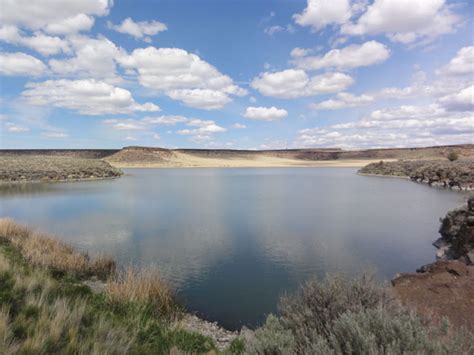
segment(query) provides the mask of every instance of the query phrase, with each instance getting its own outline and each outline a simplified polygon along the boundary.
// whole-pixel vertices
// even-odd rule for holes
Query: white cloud
[[[293,17],[296,23],[302,26],[310,26],[313,30],[317,31],[328,25],[337,24],[342,24],[349,20],[352,14],[349,0],[307,0],[307,6],[302,13],[293,15]]]
[[[336,99],[331,99],[316,103],[310,105],[311,108],[319,110],[333,110],[347,108],[351,108],[363,106],[369,104],[373,102],[375,98],[370,95],[364,94],[357,96],[346,92],[342,92],[337,94]]]
[[[42,82],[31,82],[26,85],[26,89],[22,94],[23,98],[30,104],[43,106],[48,105],[75,110],[82,114],[89,115],[95,115],[125,113],[152,111],[160,111],[159,107],[152,103],[138,104],[133,98],[131,94],[128,90],[110,85],[110,84],[92,79],[76,80],[63,80],[49,80]]]
[[[30,0],[0,0],[0,23],[7,25],[11,25],[33,30],[43,30],[49,33],[60,34],[67,34],[90,29],[94,22],[93,16],[104,16],[108,14],[113,2],[110,0],[89,0],[73,1],[53,0],[32,1]]]
[[[46,65],[40,60],[32,56],[28,55],[24,53],[17,52],[15,53],[0,53],[0,73],[4,75],[12,75],[37,76],[45,73],[47,69]]]
[[[411,43],[418,40],[429,41],[443,34],[453,32],[460,19],[451,10],[444,0],[375,0],[359,18],[353,23],[347,23],[342,26],[341,33],[349,35],[369,35],[386,34],[393,41],[405,43]]]
[[[116,61],[127,54],[125,51],[117,46],[105,37],[93,38],[85,36],[74,36],[69,39],[75,54],[72,58],[60,59],[50,59],[49,64],[53,72],[63,75],[77,77],[104,79],[112,83],[117,83],[121,81],[116,72]]]
[[[443,73],[456,76],[461,75],[474,75],[474,46],[467,46],[469,47],[464,47],[459,50],[456,56],[439,72]]]
[[[118,32],[130,35],[138,39],[150,40],[148,36],[152,36],[167,30],[167,25],[158,21],[148,21],[134,22],[131,18],[127,18],[119,25],[114,25],[109,22],[108,24],[109,28],[113,29]]]
[[[467,87],[456,93],[451,94],[443,97],[439,99],[440,104],[448,110],[451,111],[469,111],[472,113],[474,110],[474,85],[470,85],[472,86]],[[472,127],[474,132],[474,117],[473,115]]]
[[[296,69],[288,69],[280,72],[265,72],[261,74],[250,83],[251,87],[257,90],[262,94],[268,96],[287,99],[310,96],[321,94],[332,93],[344,90],[353,83],[353,79],[348,75],[341,73],[327,73],[310,77],[302,70]]]
[[[377,110],[360,120],[336,124],[326,127],[318,127],[301,130],[295,144],[301,146],[327,146],[349,148],[422,146],[467,143],[472,141],[472,113],[464,112],[448,112],[437,104],[423,106],[403,106]]]
[[[8,122],[4,125],[6,125],[7,129],[8,132],[15,133],[23,133],[31,130],[28,127],[17,125],[13,123],[9,122]]]
[[[279,109],[273,106],[271,107],[248,107],[243,115],[245,117],[250,119],[268,121],[273,121],[282,119],[288,116],[288,112],[283,109]]]
[[[174,125],[178,123],[186,122],[188,120],[186,117],[178,115],[162,115],[164,116],[150,117],[146,117],[142,119],[142,121],[148,124],[159,125]]]
[[[290,56],[293,58],[298,58],[306,56],[311,53],[311,49],[295,47],[290,53]]]
[[[243,129],[247,128],[247,126],[243,124],[239,123],[235,123],[232,127],[236,129]]]
[[[217,133],[225,132],[227,130],[223,127],[219,126],[212,120],[190,119],[187,123],[187,125],[193,127],[198,127],[196,128],[179,130],[175,133],[182,135],[188,135],[192,136],[194,140],[201,141],[209,140],[212,134]]]
[[[273,25],[275,26],[270,26],[265,28],[264,31],[264,33],[270,36],[274,35],[276,33],[284,31],[285,29],[284,27],[277,25]]]
[[[165,93],[174,100],[182,101],[186,106],[197,108],[209,110],[219,109],[223,107],[232,100],[230,98],[225,92],[215,90],[207,89],[178,89],[174,90],[170,90]]]
[[[130,131],[148,131],[156,126],[165,125],[169,126],[171,125],[175,125],[179,123],[188,123],[192,121],[184,116],[176,115],[162,115],[160,116],[148,116],[141,119],[108,119],[101,121],[110,128],[115,130]]]
[[[70,50],[67,41],[55,36],[48,36],[39,31],[35,32],[32,36],[24,36],[16,26],[2,26],[0,29],[0,40],[10,44],[24,46],[35,50],[45,56],[57,54],[61,52],[68,53]]]
[[[67,138],[68,136],[69,135],[63,132],[51,131],[45,131],[47,132],[42,132],[41,135],[48,138]]]
[[[378,64],[383,62],[390,57],[390,50],[384,45],[376,41],[369,41],[359,45],[352,45],[339,49],[334,49],[328,52],[323,56],[300,56],[293,60],[293,63],[297,65],[300,68],[308,70],[315,70],[323,68],[330,68],[347,69]]]
[[[222,74],[214,67],[197,56],[182,49],[174,48],[160,48],[148,47],[134,50],[131,55],[120,59],[120,63],[127,69],[135,69],[138,73],[138,80],[142,86],[155,90],[183,103],[191,107],[210,109],[221,108],[230,101],[232,95],[242,96],[247,94],[245,90],[235,85],[230,77]]]

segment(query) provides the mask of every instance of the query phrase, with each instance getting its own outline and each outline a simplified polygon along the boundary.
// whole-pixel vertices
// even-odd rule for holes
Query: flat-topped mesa
[[[359,170],[359,174],[407,177],[414,181],[418,182],[425,183],[431,186],[462,190],[474,190],[474,159],[467,159],[465,160],[450,161],[446,160],[417,160],[419,161],[404,160],[389,162],[382,161],[375,163],[371,163]]]

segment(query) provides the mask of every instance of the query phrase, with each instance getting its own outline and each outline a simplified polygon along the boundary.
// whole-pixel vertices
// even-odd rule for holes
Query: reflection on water
[[[327,272],[339,272],[351,275],[373,267],[381,278],[389,279],[398,271],[410,271],[434,258],[431,242],[437,238],[438,218],[462,202],[464,194],[431,188],[404,180],[357,176],[354,169],[309,168],[286,169],[133,169],[120,179],[108,181],[17,185],[0,189],[0,215],[9,216],[38,227],[93,253],[106,253],[114,256],[123,264],[157,265],[176,288],[181,299],[191,309],[230,328],[259,324],[267,313],[274,311],[278,296],[286,290],[292,290],[301,282],[313,276],[322,276]]]

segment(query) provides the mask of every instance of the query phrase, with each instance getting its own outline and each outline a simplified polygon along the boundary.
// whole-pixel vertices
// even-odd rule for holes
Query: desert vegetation
[[[12,182],[41,181],[50,182],[72,180],[98,179],[118,177],[123,174],[120,170],[101,160],[84,158],[61,156],[33,155],[0,155],[0,182]]]
[[[339,277],[329,277],[321,282],[314,280],[309,282],[294,294],[282,298],[279,307],[279,316],[270,315],[263,326],[255,331],[253,335],[246,338],[246,352],[252,354],[442,354],[469,353],[474,351],[472,336],[463,330],[451,328],[447,321],[432,324],[429,318],[422,318],[397,303],[390,290],[377,284],[371,276],[366,275],[352,281]]]
[[[470,190],[474,189],[474,160],[469,159],[463,160],[455,160],[451,161],[445,160],[402,160],[391,162],[387,162],[381,161],[369,164],[358,171],[362,174],[407,177],[414,181],[425,183],[434,186],[466,190]]]
[[[78,354],[169,353],[205,353],[215,349],[215,345],[209,337],[182,329],[177,321],[183,314],[181,308],[174,303],[171,290],[154,269],[141,271],[132,268],[117,272],[114,261],[107,257],[92,258],[75,250],[62,242],[18,224],[9,219],[0,219],[0,352],[5,354],[22,353],[48,354],[53,353]],[[88,285],[91,280],[100,285],[104,292],[93,292]]]

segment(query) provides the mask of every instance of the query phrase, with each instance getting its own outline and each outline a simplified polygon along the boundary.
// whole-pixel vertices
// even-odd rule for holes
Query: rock
[[[468,263],[468,264],[473,265],[474,265],[474,251],[473,251],[466,253],[466,259]]]
[[[404,305],[415,309],[422,314],[429,316],[432,315],[436,321],[446,316],[452,324],[459,327],[467,327],[470,331],[474,331],[474,301],[474,266],[465,264],[457,260],[451,261],[439,261],[422,267],[423,271],[414,273],[402,273],[396,279],[392,280],[393,289],[396,295]]]
[[[236,332],[229,331],[221,327],[216,323],[206,321],[196,316],[191,314],[187,314],[178,322],[177,326],[191,332],[196,332],[209,337],[213,340],[217,347],[220,351],[224,350],[239,334]]]

